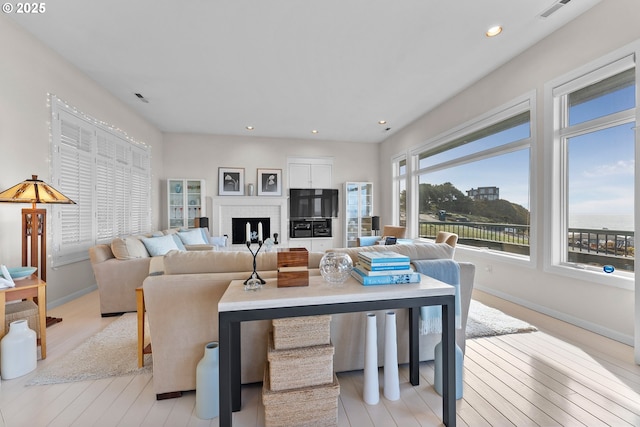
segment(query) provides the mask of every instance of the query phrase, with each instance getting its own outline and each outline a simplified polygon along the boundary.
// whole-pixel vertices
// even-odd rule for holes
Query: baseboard
[[[569,315],[566,313],[551,309],[547,307],[535,304],[527,300],[521,299],[485,286],[475,284],[474,288],[491,295],[522,306],[557,319],[606,337],[630,346],[634,346],[634,337],[632,336],[623,334],[619,332],[585,320]]]
[[[58,299],[54,301],[47,300],[47,310],[51,309],[64,304],[96,290],[97,288],[97,284],[88,287],[80,290],[68,295],[63,298]]]

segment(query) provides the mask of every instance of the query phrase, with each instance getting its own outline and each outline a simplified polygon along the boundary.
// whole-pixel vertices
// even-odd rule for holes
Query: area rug
[[[496,309],[487,306],[475,300],[471,300],[466,329],[466,338],[476,338],[537,331],[537,328],[524,321],[514,318]]]
[[[88,380],[93,380],[110,377],[132,375],[152,372],[152,355],[145,355],[145,365],[142,369],[137,367],[137,317],[135,313],[127,313],[111,323],[101,331],[89,338],[79,346],[51,364],[39,370],[33,378],[28,381],[26,385],[35,385],[54,384]]]

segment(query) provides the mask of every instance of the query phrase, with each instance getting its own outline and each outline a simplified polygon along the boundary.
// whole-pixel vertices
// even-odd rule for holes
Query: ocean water
[[[576,228],[604,229],[626,231],[634,231],[634,215],[570,215],[569,220],[569,228]]]

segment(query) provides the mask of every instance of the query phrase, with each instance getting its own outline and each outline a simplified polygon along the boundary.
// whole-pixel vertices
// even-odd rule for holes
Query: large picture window
[[[53,181],[63,194],[75,201],[76,205],[53,206],[52,224],[53,266],[84,260],[88,258],[88,248],[98,243],[107,243],[115,237],[147,232],[151,229],[150,206],[150,158],[149,147],[132,141],[121,132],[110,128],[91,118],[78,112],[53,96],[52,101],[52,163]]]
[[[553,161],[556,179],[552,217],[556,225],[551,235],[568,237],[552,239],[553,247],[551,264],[584,270],[602,272],[604,266],[613,266],[614,274],[633,273],[635,259],[634,210],[636,99],[636,72],[633,57],[629,56],[598,67],[591,71],[555,85],[552,89],[553,111],[554,116]]]
[[[426,145],[417,151],[418,168],[414,175],[418,188],[418,224],[420,237],[434,238],[439,230],[458,233],[460,243],[525,256],[530,255],[530,197],[529,186],[530,178],[531,114],[531,98],[523,100],[492,113]]]

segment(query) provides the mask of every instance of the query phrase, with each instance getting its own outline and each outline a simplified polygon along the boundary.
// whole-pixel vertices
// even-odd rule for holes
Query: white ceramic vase
[[[219,348],[217,342],[211,342],[205,345],[203,358],[198,362],[196,370],[196,416],[201,419],[211,419],[219,416]]]
[[[379,402],[379,389],[378,368],[377,345],[377,336],[376,313],[366,313],[365,353],[364,376],[363,399],[367,404],[374,405]]]
[[[21,319],[10,323],[9,332],[4,336],[0,342],[0,374],[4,380],[8,380],[22,376],[36,369],[37,365],[37,341],[36,332],[29,328],[27,320]]]
[[[384,373],[383,392],[386,399],[393,401],[400,399],[399,379],[397,353],[396,312],[390,311],[385,314],[385,342]]]

